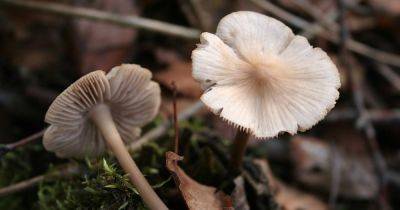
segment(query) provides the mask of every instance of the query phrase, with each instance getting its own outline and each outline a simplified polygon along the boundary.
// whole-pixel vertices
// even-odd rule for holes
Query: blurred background
[[[182,125],[181,139],[192,139],[181,144],[185,154],[195,147],[200,151],[197,155],[204,157],[203,152],[214,144],[228,145],[234,134],[233,128],[200,106],[198,101],[203,91],[191,76],[191,52],[199,41],[199,34],[204,31],[214,32],[220,19],[233,11],[250,10],[265,14],[280,20],[292,28],[295,33],[307,37],[312,45],[324,49],[337,65],[341,76],[341,95],[336,106],[325,119],[309,131],[294,136],[282,135],[273,140],[252,140],[247,155],[249,161],[262,160],[271,166],[273,174],[280,186],[276,202],[287,209],[299,210],[304,209],[400,209],[400,0],[162,0],[29,0],[0,0],[0,143],[4,154],[0,160],[0,188],[44,174],[61,164],[67,164],[72,161],[59,159],[43,150],[40,135],[46,125],[43,121],[48,106],[59,93],[84,74],[99,69],[106,71],[122,63],[136,63],[151,70],[155,81],[159,82],[162,88],[163,100],[159,116],[143,133],[168,121],[172,114],[172,80],[177,84],[178,113],[188,113]],[[0,191],[0,209],[78,209],[86,205],[76,199],[65,200],[55,186],[65,189],[69,187],[77,192],[86,186],[72,185],[73,179],[64,182],[48,181],[46,176],[16,191]],[[188,174],[205,184],[217,186],[219,180],[224,179],[210,160],[198,163],[194,156],[186,161]],[[30,144],[10,149],[9,144],[36,133],[40,137]],[[266,200],[254,201],[247,194],[249,208],[254,209],[273,209]],[[138,207],[122,199],[117,201],[108,198],[113,202],[120,202],[118,207],[110,206],[104,209],[133,209]],[[168,130],[155,138],[156,142],[167,142],[173,131]],[[161,162],[154,166],[159,172],[158,177],[169,178]],[[204,175],[196,169],[196,164],[203,164],[213,176]],[[164,197],[171,205],[175,200],[168,200],[172,194],[165,193]],[[172,181],[163,187],[174,189]],[[183,208],[182,204],[172,204],[178,209]],[[114,198],[121,196],[124,192],[118,191]],[[93,209],[101,208],[93,204]],[[96,178],[99,174],[89,175]],[[211,149],[211,158],[215,151]]]

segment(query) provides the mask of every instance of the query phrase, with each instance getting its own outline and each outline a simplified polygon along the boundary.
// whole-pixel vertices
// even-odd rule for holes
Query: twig
[[[5,6],[10,6],[44,12],[56,14],[76,18],[84,18],[92,20],[101,21],[111,23],[122,26],[138,28],[157,32],[189,39],[198,39],[201,32],[196,29],[189,28],[176,25],[146,18],[134,16],[122,15],[86,8],[70,6],[57,3],[46,2],[18,0],[0,0],[0,5]]]
[[[332,160],[331,165],[332,173],[331,188],[329,198],[329,208],[332,210],[336,209],[336,202],[339,192],[340,181],[341,177],[340,171],[340,167],[341,161],[335,144],[332,140],[331,146],[332,152]],[[340,27],[340,40],[339,44],[340,54],[340,61],[347,65],[346,55],[348,54],[347,49],[347,41],[349,38],[349,34],[347,30],[345,19],[346,11],[344,3],[342,0],[338,0],[338,7]]]
[[[303,30],[300,34],[301,35],[309,39],[313,38],[315,35],[321,33],[324,29],[325,28],[321,27],[319,22],[315,22],[317,23],[313,23],[310,27]],[[335,20],[338,16],[337,12],[335,10],[331,10],[324,16],[323,21],[324,22],[329,22]]]
[[[200,21],[196,15],[193,11],[192,4],[191,6],[190,1],[186,0],[178,0],[178,3],[183,14],[184,14],[188,21],[191,26],[197,28],[201,28],[201,24]]]
[[[114,14],[93,9],[69,6],[56,3],[15,0],[0,0],[0,4],[8,6],[12,6],[67,16],[77,18],[83,18],[116,24],[122,26],[138,28],[176,36],[189,39],[198,39],[200,32],[199,30],[180,26],[155,20],[139,17]],[[400,67],[400,56],[375,49],[354,40],[350,39],[348,44],[350,49],[355,52],[383,63],[389,64],[395,66]],[[297,27],[304,29],[312,27],[314,26],[312,24],[266,1],[260,0],[249,0],[277,16],[289,22]],[[319,29],[321,36],[335,43],[338,43],[339,38],[335,35]]]
[[[353,99],[355,104],[358,115],[360,127],[365,130],[368,141],[367,143],[371,146],[374,158],[380,159],[376,161],[380,166],[379,167],[381,172],[385,171],[386,168],[383,157],[379,152],[379,148],[376,142],[375,130],[372,125],[370,119],[372,115],[368,112],[365,106],[364,100],[363,85],[363,70],[357,65],[352,62],[348,62],[351,66],[352,72],[351,70],[350,78],[352,82],[353,95]],[[384,116],[384,111],[383,114]]]
[[[174,81],[171,83],[173,94],[173,117],[175,132],[174,150],[174,153],[178,155],[179,155],[179,125],[177,117],[177,87]]]
[[[65,178],[70,177],[79,173],[80,171],[79,166],[75,164],[69,164],[59,169],[57,169],[53,171],[46,174],[41,175],[22,181],[3,188],[0,188],[0,197],[12,194],[13,193],[19,192],[24,190],[35,186],[39,183],[45,180],[50,180],[56,178]]]
[[[331,210],[335,210],[336,208],[336,203],[339,192],[340,187],[341,175],[341,168],[342,160],[339,154],[336,146],[334,142],[332,142],[331,145],[331,154],[332,152],[331,158],[332,156],[331,163],[331,179],[330,188],[331,186],[329,197],[329,207]]]
[[[365,115],[361,117],[358,117],[357,110],[351,109],[352,108],[348,108],[344,109],[336,109],[332,111],[327,115],[326,120],[331,122],[336,121],[354,120],[354,119],[358,118],[359,122],[363,123],[366,119],[371,121],[374,122],[383,122],[396,121],[400,121],[400,110],[388,110],[376,109],[366,110]]]
[[[388,205],[386,201],[386,190],[387,180],[386,175],[387,171],[386,167],[386,163],[380,151],[378,143],[376,137],[376,132],[371,121],[367,118],[363,118],[368,114],[365,104],[364,99],[363,87],[364,85],[364,78],[365,78],[363,69],[359,65],[354,65],[356,60],[350,54],[347,49],[347,40],[349,40],[350,36],[348,32],[345,17],[346,9],[343,0],[338,0],[338,4],[340,19],[340,39],[341,54],[340,59],[344,66],[348,66],[348,69],[351,69],[350,74],[350,78],[352,82],[353,94],[354,103],[359,115],[359,118],[364,120],[360,127],[365,131],[366,137],[366,147],[371,153],[375,169],[377,175],[378,182],[380,186],[378,202],[381,209],[387,209]],[[351,62],[349,62],[349,58],[352,58]]]
[[[190,4],[191,3],[194,13],[195,13],[200,24],[200,28],[205,31],[209,31],[213,30],[213,23],[212,16],[203,9],[204,3],[204,2],[197,0],[189,0]]]
[[[386,65],[382,64],[377,64],[377,66],[376,70],[392,84],[392,86],[396,88],[398,92],[399,90],[400,92],[400,76],[394,72],[391,68]]]
[[[1,157],[8,152],[14,150],[19,147],[23,146],[30,143],[39,138],[42,137],[45,132],[47,128],[44,128],[44,129],[29,136],[15,142],[8,144],[5,145],[1,148],[0,153],[0,157]]]
[[[348,48],[352,51],[370,58],[385,64],[389,64],[395,66],[400,67],[400,55],[388,53],[368,46],[352,39],[349,39],[347,42]],[[308,28],[316,27],[313,24],[280,8],[268,1],[262,0],[250,0],[250,1],[269,12],[278,17],[290,23],[291,24],[304,30]],[[341,41],[337,34],[324,30],[319,24],[319,35],[324,38],[334,43],[338,44]]]
[[[309,39],[313,37],[315,35],[319,33],[320,33],[323,28],[321,25],[325,27],[332,24],[336,22],[334,21],[338,16],[338,15],[337,11],[333,8],[328,12],[325,13],[314,7],[312,3],[311,4],[309,0],[291,0],[292,3],[299,7],[308,14],[312,16],[317,21],[313,23],[311,27],[307,28],[302,32],[299,34]],[[334,31],[338,31],[338,27],[336,24],[333,29],[327,28]]]
[[[130,152],[134,152],[138,150],[145,144],[163,135],[171,126],[171,122],[167,120],[155,128],[151,130],[145,134],[139,139],[128,146],[128,148]],[[181,112],[178,116],[178,122],[187,119],[196,113],[205,106],[204,105],[201,101],[199,101],[194,104],[185,110]]]

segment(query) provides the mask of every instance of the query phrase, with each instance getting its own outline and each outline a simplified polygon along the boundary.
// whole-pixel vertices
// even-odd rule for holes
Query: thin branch
[[[44,128],[44,129],[20,140],[16,142],[8,144],[5,146],[9,149],[12,150],[21,146],[23,146],[43,136],[47,128]]]
[[[177,114],[177,87],[174,81],[173,81],[171,85],[172,86],[173,96],[173,119],[175,134],[174,149],[174,153],[178,155],[179,155],[179,126]]]
[[[128,146],[128,148],[130,152],[134,152],[138,150],[144,145],[149,142],[156,139],[166,133],[168,129],[172,126],[171,122],[167,120],[155,128],[151,130],[145,134],[139,139]],[[194,104],[180,113],[178,116],[178,122],[187,119],[195,114],[204,107],[204,104],[200,101],[199,101]]]
[[[350,34],[348,33],[347,24],[345,17],[346,15],[346,8],[344,4],[344,0],[338,0],[340,31],[340,61],[351,70],[350,73],[350,78],[352,82],[353,93],[353,97],[354,103],[360,118],[361,119],[368,114],[365,104],[365,98],[363,90],[365,83],[365,73],[361,66],[357,64],[351,53],[349,53],[347,43],[350,38]],[[375,170],[377,175],[377,179],[380,186],[379,191],[379,197],[377,200],[379,204],[380,209],[387,209],[388,205],[386,198],[387,175],[387,169],[385,160],[380,150],[379,145],[376,138],[376,131],[371,121],[366,117],[360,127],[364,130],[366,136],[365,140],[366,142],[365,147],[370,151],[374,165]]]
[[[371,117],[370,113],[367,110],[365,106],[364,97],[363,87],[364,83],[364,76],[362,70],[358,65],[354,64],[354,59],[349,61],[348,65],[350,65],[349,69],[353,69],[350,72],[350,78],[352,82],[353,94],[353,98],[358,114],[358,123],[365,132],[366,137],[368,149],[371,151],[377,172],[381,178],[380,177],[380,181],[382,188],[386,183],[385,177],[386,169],[386,164],[382,154],[380,152],[378,144],[376,139],[376,135],[375,130],[370,119]],[[345,57],[353,58],[349,55]]]
[[[45,175],[41,175],[22,181],[11,185],[0,189],[0,197],[8,195],[28,189],[35,186],[39,183],[45,179]]]
[[[199,39],[200,31],[196,29],[184,27],[160,21],[134,16],[120,15],[87,8],[69,6],[56,3],[15,0],[0,0],[0,4],[7,6],[11,6],[56,14],[63,15],[75,18],[83,18],[111,23],[122,26],[138,28],[189,39]],[[350,39],[348,44],[350,49],[355,52],[383,63],[389,64],[395,66],[400,67],[400,56],[375,49],[354,40]],[[298,27],[304,29],[312,27],[314,25],[278,7],[267,1],[259,0],[249,0],[251,1],[264,9]],[[325,38],[335,43],[338,43],[339,39],[337,35],[326,32],[319,26],[320,35]]]
[[[35,186],[41,182],[45,180],[51,180],[57,178],[67,178],[77,174],[80,172],[79,166],[75,164],[66,164],[68,165],[62,167],[61,169],[57,169],[53,171],[46,174],[41,175],[22,181],[3,188],[0,188],[0,197],[8,195],[28,189]]]
[[[106,22],[122,26],[138,28],[161,33],[180,37],[190,39],[199,39],[200,31],[196,29],[184,27],[160,21],[135,16],[121,15],[88,8],[77,7],[56,3],[35,1],[13,0],[0,0],[0,5],[4,7],[5,6],[9,6],[43,12],[51,13],[59,15],[62,15],[74,18],[83,18],[93,20]]]
[[[399,90],[400,92],[400,76],[393,71],[389,66],[382,64],[377,64],[377,66],[376,70],[387,80],[392,84],[392,86],[396,88],[398,92]]]
[[[342,160],[339,154],[338,155],[338,150],[334,142],[332,140],[331,145],[331,178],[329,200],[329,208],[332,210],[336,209],[336,203],[340,188],[341,174]]]
[[[327,115],[326,120],[330,122],[337,121],[353,120],[358,118],[358,121],[362,124],[367,120],[374,122],[383,122],[396,121],[400,121],[400,110],[395,109],[391,110],[373,109],[366,110],[365,115],[360,117],[358,116],[357,112],[358,111],[351,108],[348,108],[344,109],[336,109],[332,111]]]
[[[319,22],[315,22],[309,27],[303,30],[300,34],[301,35],[309,39],[313,38],[316,35],[320,33],[324,30],[326,30],[322,27],[321,27]],[[322,21],[325,22],[329,22],[335,20],[338,16],[338,12],[337,14],[336,10],[331,10],[325,15]]]
[[[44,129],[29,136],[17,141],[3,146],[0,151],[0,157],[1,157],[8,152],[14,150],[19,147],[23,146],[32,142],[42,137],[45,132],[47,128],[44,128]]]
[[[352,51],[370,58],[385,64],[389,64],[395,66],[400,67],[400,55],[388,53],[368,46],[352,39],[349,39],[347,42],[348,48]],[[280,8],[268,1],[262,0],[248,0],[269,12],[274,15],[286,21],[295,26],[304,30],[308,28],[317,27],[317,26]],[[340,40],[339,36],[324,29],[319,25],[318,27],[319,35],[324,38],[336,44],[339,44]]]

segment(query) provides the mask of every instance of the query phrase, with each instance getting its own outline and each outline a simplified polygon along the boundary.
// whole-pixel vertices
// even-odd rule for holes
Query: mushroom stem
[[[237,173],[241,171],[242,166],[243,158],[245,154],[247,143],[249,139],[250,135],[250,134],[245,131],[238,129],[235,136],[231,151],[231,166],[234,173]]]
[[[108,106],[104,104],[100,104],[93,108],[90,114],[93,121],[96,125],[101,131],[109,147],[117,158],[119,162],[122,167],[129,175],[131,181],[138,191],[143,200],[151,210],[166,210],[168,209],[158,196],[153,189],[149,184],[128,152],[114,123],[110,110]]]

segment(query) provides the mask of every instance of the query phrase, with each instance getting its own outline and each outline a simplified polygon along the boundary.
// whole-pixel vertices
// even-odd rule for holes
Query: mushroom
[[[246,11],[238,11],[224,17],[217,26],[216,34],[204,32],[200,38],[201,42],[192,54],[193,66],[192,75],[203,86],[204,92],[201,99],[210,110],[234,126],[238,129],[232,151],[232,165],[236,168],[240,167],[250,133],[259,139],[272,138],[283,132],[287,132],[293,135],[299,130],[304,131],[310,128],[323,118],[334,106],[339,96],[338,88],[340,87],[339,73],[335,65],[326,53],[319,48],[313,48],[304,37],[293,34],[292,30],[281,22],[273,18],[258,13]]]
[[[149,122],[156,116],[160,105],[160,90],[159,85],[151,80],[152,75],[150,71],[137,65],[129,64],[125,64],[113,68],[108,74],[100,70],[92,72],[79,79],[58,96],[50,106],[45,117],[45,121],[50,124],[44,135],[43,142],[45,148],[56,153],[60,157],[76,157],[95,156],[101,154],[107,146],[114,153],[123,169],[128,173],[131,181],[143,199],[150,209],[168,209],[157,195],[144,177],[126,149],[124,144],[136,139],[140,133],[140,127]]]

